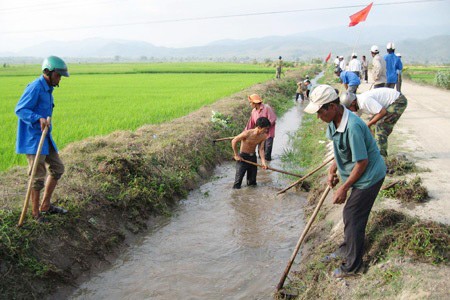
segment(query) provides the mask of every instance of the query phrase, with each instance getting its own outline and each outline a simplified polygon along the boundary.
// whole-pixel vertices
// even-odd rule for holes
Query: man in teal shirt
[[[341,105],[336,91],[330,85],[319,85],[312,92],[310,104],[305,108],[305,112],[312,114],[316,113],[319,118],[328,124],[326,136],[333,142],[334,155],[335,159],[329,170],[328,185],[333,187],[338,183],[337,170],[343,182],[333,195],[333,204],[340,204],[346,203],[343,211],[344,231],[344,241],[340,246],[338,251],[332,256],[344,258],[340,267],[333,272],[334,277],[341,278],[355,273],[361,267],[364,247],[365,230],[370,212],[386,175],[386,166],[368,126],[357,116]],[[351,188],[351,193],[347,200],[347,194]]]

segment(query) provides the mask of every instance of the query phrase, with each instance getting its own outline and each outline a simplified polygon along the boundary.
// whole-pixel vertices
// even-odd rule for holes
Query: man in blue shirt
[[[312,92],[309,105],[305,108],[305,112],[312,114],[316,113],[319,118],[328,124],[326,136],[333,142],[334,155],[335,159],[329,170],[328,185],[334,187],[338,182],[337,169],[343,182],[333,195],[333,204],[339,204],[346,203],[343,211],[344,231],[344,242],[339,246],[339,250],[330,257],[339,257],[344,259],[340,267],[333,272],[334,277],[341,278],[355,273],[361,267],[364,247],[365,230],[370,212],[386,175],[386,166],[368,126],[357,116],[341,105],[336,91],[330,85],[319,85]],[[351,193],[347,200],[347,193],[351,188]]]
[[[50,56],[43,61],[42,68],[43,74],[28,85],[16,106],[15,112],[18,117],[18,126],[16,146],[16,152],[19,154],[26,154],[28,162],[30,175],[33,164],[36,157],[37,150],[42,133],[45,128],[49,127],[48,133],[43,144],[41,154],[38,158],[38,163],[36,172],[31,191],[32,211],[33,218],[39,222],[46,222],[44,215],[50,213],[68,213],[65,209],[52,205],[50,200],[58,181],[64,172],[64,165],[59,157],[57,148],[52,136],[52,126],[46,119],[52,116],[54,101],[52,93],[55,86],[59,86],[61,76],[69,77],[67,66],[61,58],[54,56]],[[42,204],[40,206],[40,192],[45,186]],[[45,182],[46,172],[48,167],[49,175]]]
[[[394,43],[390,42],[387,45],[387,52],[389,53],[384,56],[384,59],[386,63],[386,87],[391,88],[393,89],[397,83],[398,79],[398,73],[404,68],[400,59],[395,53],[395,47]]]
[[[336,68],[335,70],[335,74],[339,77],[341,81],[344,85],[346,90],[351,93],[356,93],[357,90],[360,84],[360,77],[353,72],[349,71],[344,71],[340,68]]]

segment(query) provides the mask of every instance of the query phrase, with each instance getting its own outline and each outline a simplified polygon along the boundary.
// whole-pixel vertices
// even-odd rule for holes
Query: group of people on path
[[[383,87],[394,88],[401,93],[402,73],[403,65],[401,59],[401,54],[395,54],[395,43],[390,42],[386,45],[387,54],[382,57],[379,53],[379,49],[377,45],[373,45],[370,50],[372,57],[372,70],[373,88],[378,88]],[[357,58],[357,53],[352,53],[350,62],[346,66],[344,56],[337,56],[334,62],[335,66],[335,74],[338,76],[348,92],[356,93],[362,79],[363,80],[368,83],[368,62],[363,55],[361,63]]]

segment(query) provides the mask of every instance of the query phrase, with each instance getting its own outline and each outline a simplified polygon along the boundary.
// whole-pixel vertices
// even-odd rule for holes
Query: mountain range
[[[51,55],[56,55],[66,58],[69,62],[100,61],[229,61],[275,60],[281,55],[285,61],[307,61],[317,58],[323,59],[331,52],[333,58],[337,55],[343,55],[347,57],[353,52],[370,57],[369,49],[374,43],[379,46],[381,55],[385,53],[384,49],[387,42],[394,41],[396,45],[396,52],[401,52],[403,62],[408,63],[420,63],[441,64],[450,62],[450,33],[448,28],[418,27],[404,27],[392,28],[379,26],[375,28],[364,28],[358,31],[344,27],[338,27],[283,36],[270,36],[241,40],[219,40],[203,46],[180,48],[173,48],[156,46],[148,42],[113,39],[92,38],[69,42],[59,41],[49,41],[23,49],[13,53],[0,53],[0,62],[40,62],[42,58]]]

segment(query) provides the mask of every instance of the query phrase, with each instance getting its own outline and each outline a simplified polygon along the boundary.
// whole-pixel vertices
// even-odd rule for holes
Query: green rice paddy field
[[[450,73],[450,66],[422,66],[408,65],[404,66],[403,73],[412,80],[417,82],[426,84],[435,85],[436,83],[436,75],[439,71],[444,72]]]
[[[117,130],[133,130],[145,124],[156,124],[168,121],[185,115],[217,100],[235,93],[254,84],[266,81],[274,77],[274,68],[256,65],[206,63],[162,63],[152,64],[69,64],[70,77],[61,79],[60,87],[54,90],[55,105],[52,121],[54,127],[53,136],[60,150],[67,144],[92,136],[104,135]],[[24,155],[15,155],[15,145],[17,121],[14,109],[27,84],[40,75],[40,65],[20,65],[0,69],[0,117],[3,123],[0,135],[0,172],[13,166],[27,164]]]

